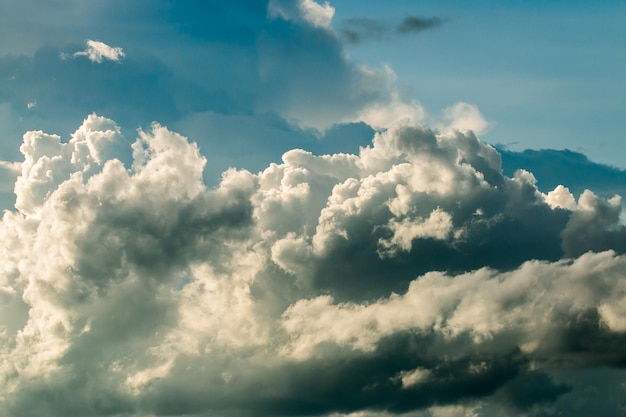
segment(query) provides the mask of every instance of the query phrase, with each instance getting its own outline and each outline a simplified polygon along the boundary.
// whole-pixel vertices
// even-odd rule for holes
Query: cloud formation
[[[140,131],[127,166],[117,156],[124,153],[124,137],[115,121],[92,114],[68,140],[38,131],[27,132],[21,148],[24,158],[15,187],[16,209],[5,213],[0,224],[0,394],[2,414],[18,416],[113,415],[321,415],[335,413],[441,413],[474,409],[485,415],[565,412],[572,397],[596,405],[607,415],[617,415],[624,392],[618,388],[591,395],[581,381],[590,380],[588,373],[614,372],[612,381],[625,380],[623,345],[626,331],[625,226],[619,222],[620,201],[603,199],[588,191],[577,199],[562,187],[546,195],[538,190],[533,175],[524,170],[504,177],[498,152],[468,132],[450,131],[438,133],[408,122],[376,134],[370,146],[361,148],[358,154],[338,153],[317,156],[298,148],[285,153],[281,164],[272,164],[257,174],[242,170],[227,170],[216,188],[206,187],[202,174],[206,160],[196,144],[158,124]]]

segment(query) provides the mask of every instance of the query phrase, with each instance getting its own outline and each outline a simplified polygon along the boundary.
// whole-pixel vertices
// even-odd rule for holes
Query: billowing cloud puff
[[[376,134],[371,144],[356,154],[315,155],[295,148],[259,173],[228,169],[215,189],[206,187],[202,177],[206,160],[193,142],[157,124],[140,131],[127,166],[119,159],[124,143],[120,128],[111,120],[91,114],[67,142],[38,130],[25,134],[14,209],[3,214],[0,232],[0,414],[17,416],[116,415],[315,415],[351,413],[437,415],[515,415],[534,412],[576,415],[571,398],[585,410],[595,407],[604,415],[617,415],[623,395],[626,316],[625,254],[626,227],[619,223],[620,199],[603,200],[588,190],[577,199],[562,187],[546,195],[538,190],[531,172],[519,171],[512,178],[503,176],[499,153],[469,132],[449,131],[441,134],[408,122]],[[610,373],[614,387],[594,393],[583,381],[598,381],[593,388],[604,389],[603,375]]]
[[[73,56],[86,56],[91,62],[100,63],[105,59],[117,62],[126,55],[120,47],[112,47],[100,41],[88,40],[86,42],[87,46],[86,50],[74,53]]]

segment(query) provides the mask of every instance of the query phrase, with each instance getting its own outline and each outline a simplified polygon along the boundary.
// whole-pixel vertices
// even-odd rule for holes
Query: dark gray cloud
[[[436,17],[406,16],[400,23],[392,24],[384,20],[367,18],[354,18],[343,20],[341,32],[344,41],[354,44],[372,40],[382,40],[391,35],[407,35],[438,27],[445,23],[446,19]]]
[[[401,34],[406,34],[414,32],[418,32],[429,29],[437,27],[445,23],[445,19],[437,17],[432,17],[428,18],[419,16],[407,16],[395,29]]]

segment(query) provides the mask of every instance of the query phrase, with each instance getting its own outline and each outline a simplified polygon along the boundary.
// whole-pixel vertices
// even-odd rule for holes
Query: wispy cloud
[[[438,27],[444,24],[448,20],[438,17],[407,16],[399,23],[392,24],[387,21],[379,19],[363,18],[351,18],[344,21],[340,31],[341,35],[346,42],[354,44],[372,40],[381,40],[391,36],[404,36],[430,29]]]
[[[418,32],[437,27],[443,24],[445,21],[444,19],[437,17],[432,17],[428,18],[419,16],[407,16],[396,28],[397,32],[401,34],[407,34],[415,32]]]

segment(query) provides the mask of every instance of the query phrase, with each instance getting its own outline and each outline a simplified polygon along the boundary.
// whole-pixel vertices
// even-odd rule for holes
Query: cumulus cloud
[[[213,189],[204,185],[203,171],[206,161],[196,144],[156,123],[139,132],[127,165],[118,158],[126,141],[116,122],[92,113],[66,142],[56,135],[33,130],[24,135],[22,163],[6,166],[18,172],[15,210],[5,212],[0,227],[0,393],[2,414],[18,416],[113,415],[320,415],[336,413],[442,415],[502,415],[555,410],[574,396],[602,403],[607,415],[618,409],[623,389],[590,395],[580,383],[583,371],[613,369],[615,382],[623,378],[626,309],[624,226],[619,224],[619,199],[604,200],[589,191],[576,200],[564,187],[547,194],[538,191],[535,178],[526,170],[504,177],[498,152],[468,132],[435,132],[406,121],[375,135],[372,143],[355,154],[342,153],[319,155],[295,148],[257,174],[230,168]]]
[[[120,62],[120,60],[126,56],[121,47],[112,47],[100,41],[86,40],[87,49],[74,53],[73,56],[86,56],[91,61],[97,63],[102,63],[104,59],[116,62]]]

